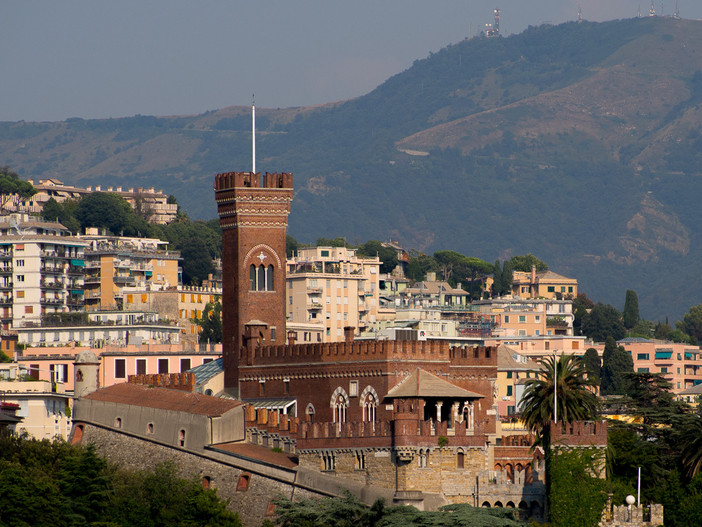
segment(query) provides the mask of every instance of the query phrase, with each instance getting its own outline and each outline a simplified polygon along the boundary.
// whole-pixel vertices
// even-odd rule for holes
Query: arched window
[[[363,404],[363,422],[375,422],[376,413],[375,411],[377,404],[375,397],[372,393],[368,393],[365,397]]]
[[[122,419],[119,417],[118,416],[115,420],[114,427],[120,429],[122,428]]]
[[[179,432],[179,446],[184,447],[185,443],[185,438],[186,434],[184,429],[181,429]]]
[[[311,403],[307,405],[306,410],[307,420],[310,424],[314,422],[315,408],[314,407]]]
[[[266,291],[274,291],[274,268],[272,264],[266,268]]]
[[[463,469],[464,467],[464,454],[462,451],[458,451],[457,454],[457,468],[459,469]]]
[[[342,423],[346,422],[346,409],[347,405],[346,400],[343,394],[338,394],[334,402],[333,409],[333,422],[338,423]]]
[[[274,267],[272,264],[267,266],[261,265],[257,266],[253,264],[250,267],[249,277],[250,287],[250,291],[274,291]]]

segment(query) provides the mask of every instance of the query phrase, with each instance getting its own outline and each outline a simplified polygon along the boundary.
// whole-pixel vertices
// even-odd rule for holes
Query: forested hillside
[[[508,38],[464,40],[418,61],[368,94],[352,100],[311,108],[257,109],[257,168],[264,171],[292,171],[295,175],[295,198],[290,219],[290,234],[302,241],[341,236],[353,241],[395,238],[407,247],[427,251],[450,249],[489,261],[531,252],[548,261],[553,271],[577,277],[588,296],[621,307],[626,288],[638,291],[642,316],[654,320],[679,318],[689,306],[699,304],[702,281],[695,264],[702,257],[700,212],[696,202],[702,188],[702,107],[702,22],[647,17],[641,19],[534,27]],[[175,196],[191,217],[215,217],[212,182],[215,172],[251,169],[249,108],[231,107],[196,116],[127,118],[100,120],[71,119],[60,123],[0,123],[0,162],[28,178],[56,177],[68,183],[155,187]]]

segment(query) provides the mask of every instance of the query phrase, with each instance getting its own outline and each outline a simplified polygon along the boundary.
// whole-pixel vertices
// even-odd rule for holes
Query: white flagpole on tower
[[[255,100],[252,94],[252,173],[256,173],[256,152],[255,131]]]

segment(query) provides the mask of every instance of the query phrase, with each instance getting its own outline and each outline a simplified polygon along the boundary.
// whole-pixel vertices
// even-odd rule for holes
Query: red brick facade
[[[267,174],[244,172],[231,172],[216,175],[214,187],[223,239],[223,352],[226,388],[238,391],[238,351],[248,339],[257,340],[259,345],[285,343],[285,308],[286,230],[292,195],[292,173]]]

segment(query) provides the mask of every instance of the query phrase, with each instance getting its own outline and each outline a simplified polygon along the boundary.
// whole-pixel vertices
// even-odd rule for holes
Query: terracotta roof
[[[225,399],[172,389],[160,388],[127,383],[123,383],[103,388],[85,397],[86,399],[151,408],[175,411],[210,416],[221,416],[230,410],[244,404],[239,401]]]
[[[678,392],[678,395],[702,395],[702,384],[698,384],[698,385],[688,388],[680,392]]]
[[[497,358],[498,370],[540,370],[541,368],[537,363],[523,356],[513,349],[508,346],[501,344],[498,348],[498,356]]]
[[[228,452],[240,457],[258,461],[262,461],[271,464],[291,469],[297,468],[298,464],[293,457],[287,454],[278,452],[273,452],[270,448],[239,442],[236,443],[223,443],[211,445],[211,448]]]
[[[544,280],[548,281],[555,280],[576,281],[575,279],[569,278],[549,270],[546,271],[538,272],[537,275],[537,279],[542,281]]]
[[[390,398],[409,397],[448,397],[471,398],[483,398],[484,396],[457,386],[437,376],[418,368],[411,374],[394,387],[389,390],[386,397]]]

